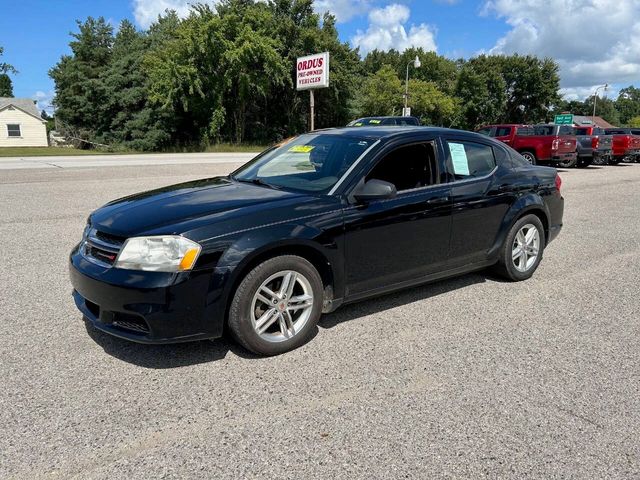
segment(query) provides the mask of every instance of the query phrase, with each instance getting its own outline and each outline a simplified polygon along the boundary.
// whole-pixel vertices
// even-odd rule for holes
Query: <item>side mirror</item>
[[[397,194],[396,187],[392,183],[376,179],[371,179],[359,187],[354,194],[354,198],[359,202],[369,202],[375,200],[394,198]]]

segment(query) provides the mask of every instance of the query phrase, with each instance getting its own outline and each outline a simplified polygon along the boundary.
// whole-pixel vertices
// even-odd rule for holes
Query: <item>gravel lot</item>
[[[351,305],[323,318],[314,341],[297,351],[275,358],[255,358],[227,340],[170,346],[144,346],[115,339],[87,328],[73,305],[67,273],[67,254],[80,237],[88,212],[111,199],[148,188],[229,172],[235,164],[5,170],[0,174],[0,230],[2,265],[0,272],[0,426],[0,478],[126,478],[333,478],[640,478],[640,164],[564,171],[565,229],[545,254],[540,270],[528,281],[512,285],[479,273]]]

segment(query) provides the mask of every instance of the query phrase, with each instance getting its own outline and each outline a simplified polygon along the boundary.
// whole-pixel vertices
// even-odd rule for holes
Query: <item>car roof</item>
[[[308,133],[319,133],[329,135],[341,135],[358,138],[379,139],[385,139],[394,137],[409,136],[412,134],[423,132],[425,133],[430,132],[443,134],[446,133],[467,134],[475,136],[479,134],[462,130],[450,129],[438,127],[422,126],[405,125],[401,126],[364,126],[356,128],[350,127],[342,127],[317,130]]]

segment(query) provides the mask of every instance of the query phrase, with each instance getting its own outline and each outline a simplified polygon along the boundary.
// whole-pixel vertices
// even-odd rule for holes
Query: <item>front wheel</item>
[[[295,349],[309,340],[321,315],[323,299],[323,286],[321,278],[314,266],[302,257],[286,255],[272,258],[260,264],[248,273],[237,288],[229,310],[228,325],[235,339],[245,348],[255,353],[263,355],[275,355]]]
[[[512,281],[519,281],[527,279],[531,277],[537,268],[542,258],[545,242],[545,234],[543,226],[539,218],[535,215],[530,214],[523,217],[516,222],[510,230],[501,249],[500,257],[498,262],[495,267],[496,273]]]

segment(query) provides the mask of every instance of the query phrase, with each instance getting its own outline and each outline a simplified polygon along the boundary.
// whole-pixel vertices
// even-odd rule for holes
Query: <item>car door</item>
[[[419,278],[444,267],[446,263],[450,237],[451,209],[450,187],[446,181],[440,143],[433,137],[393,146],[380,152],[359,177],[360,182],[374,178],[394,183],[398,192],[395,198],[373,201],[366,204],[353,204],[345,210],[345,258],[347,297],[364,296],[367,292]]]
[[[452,206],[451,238],[449,256],[450,260],[449,267],[455,268],[487,260],[489,250],[493,247],[503,220],[510,206],[515,200],[517,192],[513,179],[513,172],[506,153],[498,146],[494,146],[489,142],[483,142],[482,138],[473,138],[451,135],[443,139],[451,190]]]

